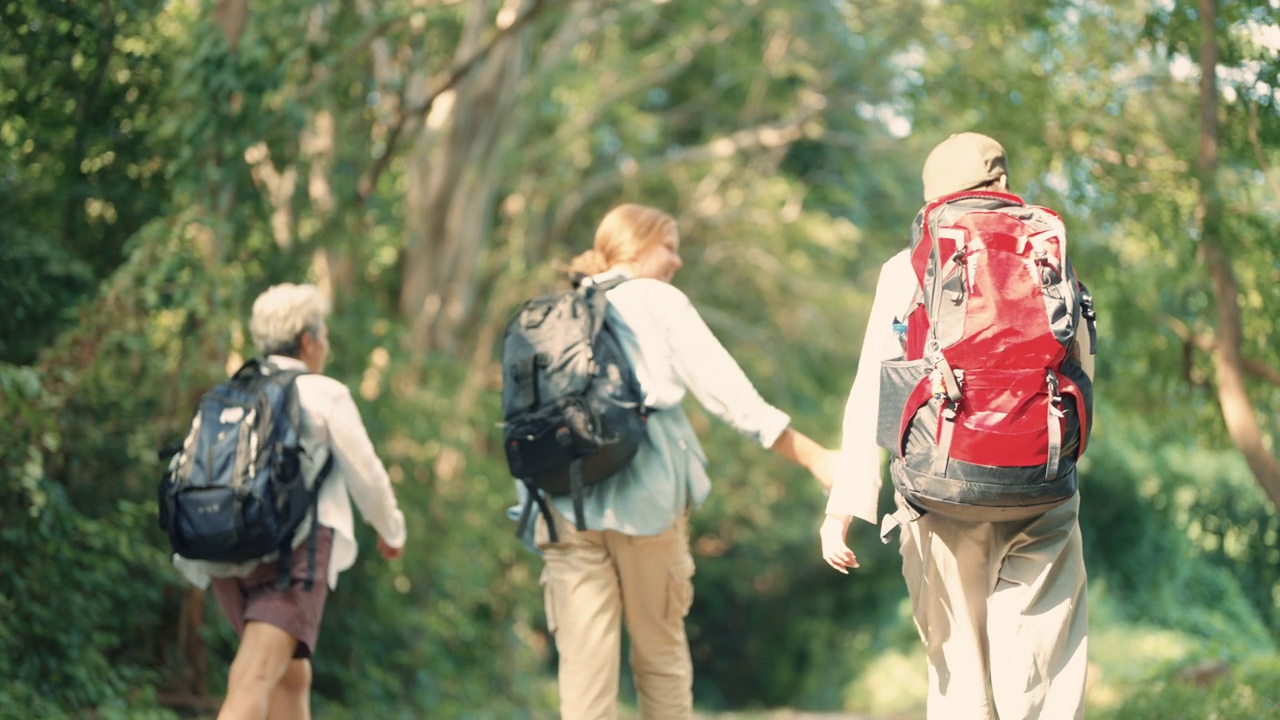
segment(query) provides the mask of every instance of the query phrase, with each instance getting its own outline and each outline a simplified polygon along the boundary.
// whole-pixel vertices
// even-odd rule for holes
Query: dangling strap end
[[[893,513],[883,517],[880,526],[880,539],[883,544],[889,544],[891,532],[895,529],[903,529],[923,515],[921,511],[899,498],[897,510]]]
[[[1063,420],[1065,414],[1061,407],[1061,400],[1057,376],[1050,370],[1047,377],[1051,397],[1048,407],[1047,421],[1048,441],[1046,468],[1046,482],[1054,480],[1057,476],[1058,469],[1060,465],[1063,437]]]
[[[292,560],[292,548],[291,541],[281,544],[278,552],[277,561],[277,575],[274,587],[278,590],[283,590],[287,589],[290,583]]]
[[[577,458],[570,463],[570,488],[575,515],[575,525],[579,533],[587,529],[585,524],[584,489],[582,470],[582,458]]]
[[[933,475],[943,478],[946,474],[949,461],[950,449],[954,434],[955,421],[957,413],[954,405],[944,401],[944,406],[940,413],[940,432],[933,462],[930,470]]]

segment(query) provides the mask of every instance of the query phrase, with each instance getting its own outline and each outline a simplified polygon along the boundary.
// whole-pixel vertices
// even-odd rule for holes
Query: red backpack
[[[892,453],[891,478],[912,509],[973,521],[1013,520],[1035,516],[1070,499],[1077,491],[1076,463],[1086,447],[1091,421],[1092,383],[1080,364],[1077,330],[1085,319],[1092,353],[1096,339],[1092,300],[1068,261],[1065,229],[1059,216],[1046,208],[1025,205],[1019,196],[991,191],[963,191],[931,201],[917,217],[910,248],[911,267],[920,286],[910,307],[894,322],[904,349],[901,357],[882,363],[878,442]]]

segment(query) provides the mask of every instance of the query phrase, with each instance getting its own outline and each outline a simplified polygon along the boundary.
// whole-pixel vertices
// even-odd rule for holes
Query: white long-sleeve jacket
[[[406,540],[405,520],[396,500],[389,477],[374,448],[348,388],[340,382],[324,375],[311,373],[297,377],[296,384],[302,415],[301,442],[304,449],[302,472],[309,478],[330,451],[334,457],[334,463],[320,490],[317,514],[319,523],[335,530],[327,578],[330,588],[336,587],[338,574],[353,565],[358,553],[350,499],[354,499],[361,515],[391,547],[402,547]],[[194,585],[207,588],[212,577],[244,577],[259,563],[230,564],[190,560],[174,554],[175,567]],[[306,369],[303,362],[291,357],[272,355],[268,360],[282,369]]]

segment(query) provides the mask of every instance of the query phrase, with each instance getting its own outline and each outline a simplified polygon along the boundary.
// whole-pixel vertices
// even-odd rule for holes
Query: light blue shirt
[[[634,369],[647,406],[652,409],[647,424],[649,434],[629,466],[610,479],[585,489],[584,518],[587,529],[612,530],[629,535],[655,535],[667,529],[689,508],[700,506],[712,488],[706,470],[706,456],[680,403],[690,391],[701,405],[740,433],[769,449],[790,423],[790,416],[766,402],[704,321],[685,294],[673,285],[654,279],[638,277],[608,291],[608,319]],[[571,496],[551,498],[557,510],[570,521],[575,517]],[[617,268],[592,277],[598,283],[627,273]],[[526,491],[520,482],[515,485],[522,506]],[[508,514],[518,517],[519,505]],[[525,539],[529,543],[533,522]]]

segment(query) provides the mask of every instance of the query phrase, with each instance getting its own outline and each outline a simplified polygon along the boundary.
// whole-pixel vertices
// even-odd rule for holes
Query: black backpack
[[[320,488],[333,463],[331,453],[311,486],[306,483],[301,471],[300,416],[295,380],[307,371],[283,370],[265,360],[251,359],[227,380],[206,393],[200,401],[188,435],[181,447],[161,454],[173,454],[159,486],[159,524],[168,534],[173,552],[189,559],[234,563],[260,559],[272,553],[279,553],[277,588],[288,586],[293,544],[299,526],[311,516],[309,568],[304,586],[311,589],[315,568],[315,515]]]
[[[646,434],[646,413],[642,394],[632,368],[606,318],[606,292],[626,280],[620,277],[597,285],[585,278],[573,291],[531,299],[508,322],[502,343],[504,444],[510,472],[529,489],[516,532],[522,534],[535,501],[547,522],[552,541],[556,540],[554,524],[542,493],[573,498],[576,526],[583,531],[583,490],[616,474],[630,463]]]

